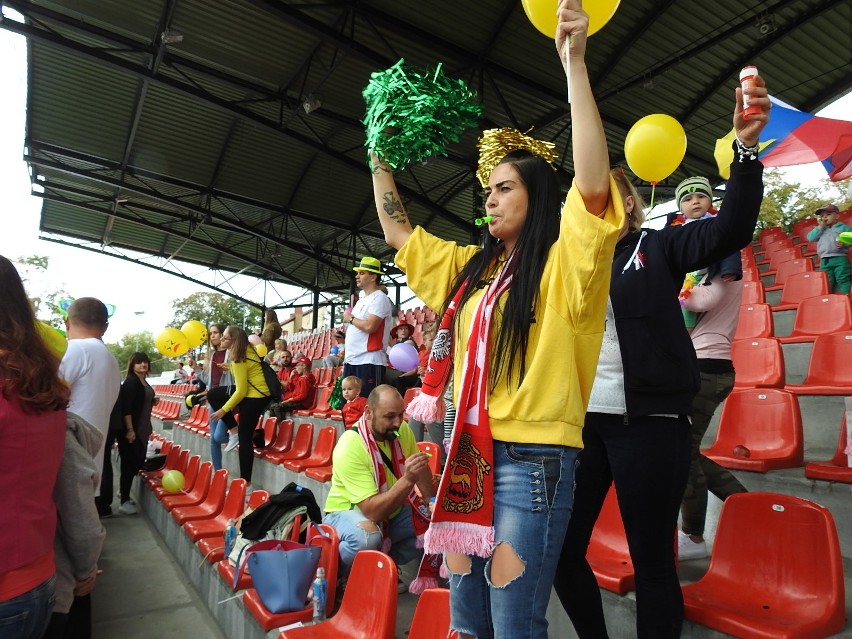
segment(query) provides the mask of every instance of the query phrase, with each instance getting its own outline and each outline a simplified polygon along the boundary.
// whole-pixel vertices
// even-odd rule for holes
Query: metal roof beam
[[[70,242],[57,238],[40,236],[39,239],[99,254],[129,262],[174,276],[226,295],[241,302],[253,307],[260,308],[260,304],[231,293],[224,292],[215,285],[197,279],[171,270],[130,257],[83,245]],[[71,235],[70,237],[74,237],[83,241],[90,241],[84,238]]]
[[[25,154],[25,161],[34,166],[39,166],[84,178],[114,187],[120,187],[177,207],[203,214],[207,212],[203,207],[186,203],[176,198],[158,193],[152,189],[142,187],[117,180],[113,178],[74,167],[70,167],[53,160],[49,160]],[[275,244],[322,263],[341,274],[349,274],[348,270],[323,258],[319,251],[308,251],[303,247],[291,242],[283,242],[275,238],[270,239]],[[241,235],[251,235],[268,239],[261,233],[248,226],[216,216],[228,227],[234,229]]]
[[[849,0],[824,0],[808,9],[774,33],[772,38],[756,41],[757,43],[742,59],[755,59],[763,52],[775,45],[783,37],[800,28],[804,25],[830,9],[836,4],[841,3],[846,4]],[[712,81],[708,90],[696,96],[691,106],[682,112],[679,121],[684,122],[690,119],[707,99],[721,89],[723,85],[729,83],[732,76],[742,67],[742,63],[738,61],[721,70]],[[780,96],[780,91],[774,94]]]
[[[320,152],[361,173],[367,172],[363,163],[344,156],[327,146],[295,131],[282,129],[275,123],[260,115],[189,84],[185,84],[170,77],[159,74],[149,78],[151,82],[185,95],[211,107],[254,123]],[[9,30],[24,36],[46,44],[67,50],[77,55],[88,58],[134,76],[150,77],[150,73],[143,67],[100,50],[94,49],[69,40],[61,36],[27,25],[5,20],[0,25]],[[459,227],[467,230],[467,224],[452,213],[437,205],[427,198],[399,183],[398,189],[401,193],[413,199],[426,208],[437,212],[442,218]]]

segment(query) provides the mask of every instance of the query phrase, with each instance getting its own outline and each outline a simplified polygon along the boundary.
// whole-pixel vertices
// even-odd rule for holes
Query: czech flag
[[[759,158],[766,167],[777,167],[822,162],[831,181],[840,181],[852,176],[852,122],[820,117],[797,110],[770,95],[773,106],[769,122],[761,134]],[[733,128],[726,136],[717,140],[714,153],[720,175],[726,180],[730,177],[730,165],[734,157],[732,145],[735,135]]]

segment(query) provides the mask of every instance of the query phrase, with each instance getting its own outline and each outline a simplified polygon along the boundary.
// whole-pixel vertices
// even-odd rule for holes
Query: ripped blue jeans
[[[383,537],[381,531],[369,532],[362,527],[363,523],[372,524],[356,507],[351,510],[327,513],[323,517],[323,522],[333,527],[338,534],[340,560],[339,577],[348,576],[356,553],[361,550],[381,550]],[[397,565],[404,565],[423,553],[417,549],[410,508],[405,504],[396,516],[390,519],[388,533],[392,543],[389,555]]]
[[[479,639],[547,639],[547,622],[545,617],[555,572],[573,504],[575,466],[579,449],[553,445],[525,444],[494,441],[494,520],[496,545],[508,544],[523,564],[522,573],[499,588],[491,583],[491,560],[470,556],[470,572],[456,574],[450,568],[451,628]],[[458,568],[458,555],[447,567]]]

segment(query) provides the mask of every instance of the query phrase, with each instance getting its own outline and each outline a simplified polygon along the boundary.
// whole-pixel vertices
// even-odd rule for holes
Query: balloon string
[[[656,181],[652,181],[651,184],[652,187],[650,204],[649,209],[649,211],[653,209],[654,206],[655,190],[657,183]]]
[[[571,84],[570,75],[571,77],[570,68],[570,36],[567,36],[563,46],[564,51],[565,49],[566,67],[567,95],[567,103],[570,104],[571,102]]]

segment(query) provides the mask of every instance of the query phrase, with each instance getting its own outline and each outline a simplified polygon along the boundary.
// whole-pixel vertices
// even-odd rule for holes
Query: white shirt
[[[601,351],[591,392],[587,412],[614,414],[622,414],[626,412],[626,404],[624,386],[624,375],[622,357],[610,298],[607,304],[605,330],[602,343]]]
[[[106,437],[109,426],[110,414],[118,397],[120,385],[120,374],[116,360],[101,340],[95,338],[69,339],[67,349],[59,368],[59,374],[71,387],[71,395],[68,411],[77,414],[95,427]],[[94,459],[100,476],[103,465],[104,442],[102,442],[98,452]],[[96,495],[99,495],[99,481],[96,487]]]
[[[353,324],[347,325],[345,343],[345,363],[353,365],[373,364],[380,365],[388,365],[386,350],[389,344],[392,312],[392,305],[387,295],[380,290],[376,291],[359,299],[352,310],[353,317],[360,320],[367,319],[370,314],[381,318],[381,322],[375,333],[369,334],[358,328]]]

